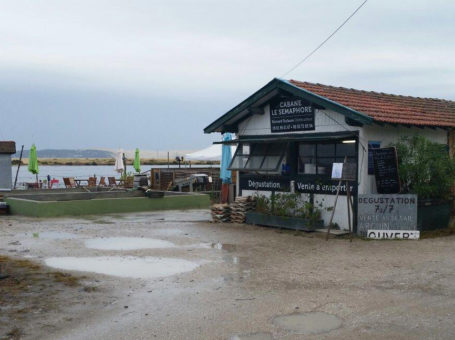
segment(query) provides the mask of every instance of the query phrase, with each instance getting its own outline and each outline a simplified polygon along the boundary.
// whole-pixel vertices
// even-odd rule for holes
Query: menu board
[[[380,194],[360,194],[357,199],[358,204],[357,224],[359,235],[371,237],[370,232],[374,230],[376,238],[380,233],[377,231],[391,231],[404,230],[409,231],[417,229],[417,195],[388,194],[384,195]],[[389,232],[388,237],[394,235]]]
[[[374,167],[374,171],[376,182],[377,192],[380,194],[392,194],[400,192],[400,183],[398,173],[398,165],[396,149],[393,147],[384,148],[372,149],[373,155]]]
[[[275,101],[270,104],[270,112],[271,132],[274,133],[282,132],[301,131],[315,130],[315,112],[314,107],[311,103],[306,101],[303,99],[295,97],[285,97]]]

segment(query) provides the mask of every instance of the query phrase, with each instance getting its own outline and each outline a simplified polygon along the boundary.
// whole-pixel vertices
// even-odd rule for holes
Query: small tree
[[[447,199],[450,195],[450,190],[455,180],[455,161],[450,158],[446,145],[435,143],[422,136],[417,135],[410,137],[403,137],[396,143],[391,145],[396,146],[398,158],[398,171],[402,187],[402,193],[408,193],[417,194],[420,199]]]

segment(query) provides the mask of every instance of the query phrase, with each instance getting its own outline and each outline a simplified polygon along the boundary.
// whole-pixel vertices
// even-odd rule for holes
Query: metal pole
[[[350,242],[352,242],[353,235],[352,231],[351,222],[351,206],[352,208],[351,202],[351,198],[350,189],[349,185],[350,185],[348,181],[346,181],[347,201],[348,217],[348,221],[350,236]]]
[[[16,189],[17,179],[18,179],[18,175],[22,160],[24,145],[22,145],[20,155],[18,166],[15,179],[13,189]]]
[[[123,157],[124,169],[124,175],[126,181],[127,167],[126,162],[126,158],[125,153],[123,153]]]

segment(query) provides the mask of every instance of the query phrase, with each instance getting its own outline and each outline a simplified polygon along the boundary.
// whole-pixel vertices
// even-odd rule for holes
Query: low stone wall
[[[89,192],[53,192],[36,193],[18,194],[7,196],[11,198],[16,198],[29,200],[36,201],[62,201],[85,200],[97,199],[112,198],[123,198],[144,197],[144,191],[135,190],[133,191],[111,191]]]
[[[125,198],[107,198],[80,200],[58,201],[39,201],[14,197],[9,197],[5,199],[10,206],[11,213],[21,215],[37,217],[76,216],[82,215],[135,212],[146,211],[169,210],[196,209],[208,209],[210,204],[209,196],[204,194],[185,194],[181,195],[166,195],[161,198],[133,197]]]

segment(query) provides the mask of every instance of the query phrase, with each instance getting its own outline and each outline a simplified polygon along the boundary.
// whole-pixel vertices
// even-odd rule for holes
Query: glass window
[[[347,157],[351,156],[351,157],[355,156],[355,143],[338,143],[336,146],[336,156],[340,157],[349,156]]]
[[[317,156],[320,157],[334,157],[335,155],[335,144],[317,144]]]
[[[240,144],[237,149],[229,167],[230,170],[271,171],[277,171],[287,149],[287,143],[255,143],[253,144]]]
[[[347,162],[356,163],[356,143],[345,143],[339,142],[337,143],[303,143],[299,144],[298,171],[299,174],[316,174],[326,176],[330,176],[332,171],[332,164],[335,162],[344,162],[346,156],[347,158]]]
[[[368,174],[373,175],[371,174],[374,174],[373,152],[372,149],[379,148],[380,148],[381,141],[368,141]]]
[[[300,157],[301,156],[315,157],[316,153],[316,145],[314,144],[300,144],[299,153]]]

